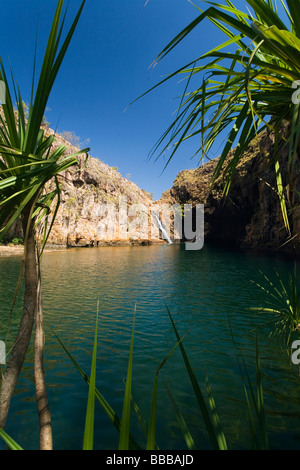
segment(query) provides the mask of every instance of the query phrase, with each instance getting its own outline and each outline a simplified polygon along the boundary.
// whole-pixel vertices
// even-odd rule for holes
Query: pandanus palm
[[[63,16],[63,0],[59,0],[56,9],[36,89],[34,85],[35,69],[33,73],[33,80],[29,110],[27,117],[19,88],[16,81],[12,79],[13,95],[10,91],[10,86],[2,60],[0,58],[0,78],[5,85],[5,99],[3,103],[0,118],[0,237],[4,235],[18,218],[21,219],[25,238],[23,263],[25,282],[23,312],[20,323],[19,332],[8,360],[1,384],[0,407],[0,427],[4,427],[6,421],[11,399],[31,338],[33,328],[35,325],[35,349],[34,360],[36,397],[40,421],[40,449],[52,449],[52,431],[43,371],[43,322],[41,294],[40,264],[41,254],[51,226],[47,224],[51,209],[51,222],[52,224],[59,204],[59,173],[77,163],[77,154],[64,157],[65,147],[53,148],[54,136],[46,136],[42,128],[43,119],[48,99],[54,83],[84,7],[85,1],[83,1],[71,26],[63,41],[61,41],[66,12]],[[42,222],[45,230],[40,249],[37,242],[36,226]],[[52,179],[55,183],[55,189],[47,192],[47,183]],[[14,108],[12,96],[14,96],[18,107]],[[89,151],[85,149],[81,153]]]
[[[300,86],[300,0],[274,0],[245,0],[245,12],[237,8],[228,0],[223,5],[203,0],[203,3],[210,5],[205,11],[196,7],[201,13],[166,46],[157,58],[156,62],[160,61],[206,19],[210,21],[224,34],[224,42],[185,65],[154,86],[150,91],[174,77],[187,77],[187,85],[175,119],[154,147],[153,154],[160,150],[158,156],[173,146],[169,161],[178,148],[185,140],[197,136],[200,143],[195,154],[200,155],[200,160],[207,156],[217,136],[223,131],[228,130],[228,137],[214,173],[213,180],[223,173],[224,178],[224,194],[228,193],[238,162],[252,139],[265,130],[273,130],[275,137],[274,167],[277,183],[277,192],[279,196],[285,225],[289,234],[290,228],[287,201],[291,195],[297,200],[298,195],[292,184],[298,167],[300,144],[300,101],[298,97]],[[289,144],[288,169],[288,180],[286,185],[283,181],[279,157],[280,127],[283,122],[289,122],[289,134],[284,136],[284,142]],[[191,79],[198,77],[199,87],[190,89]],[[233,152],[233,147],[238,138],[238,144]],[[233,153],[232,159],[227,157]]]

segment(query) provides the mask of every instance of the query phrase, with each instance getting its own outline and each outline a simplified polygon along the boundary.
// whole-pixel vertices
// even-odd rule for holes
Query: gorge
[[[161,236],[160,220],[149,220],[145,214],[145,223],[136,228],[134,237],[130,231],[130,223],[134,224],[134,215],[128,212],[124,224],[113,224],[116,214],[109,209],[120,206],[121,199],[129,207],[143,207],[145,212],[162,207],[204,204],[205,210],[205,243],[209,243],[240,248],[284,253],[298,257],[299,253],[300,214],[299,201],[300,187],[299,176],[299,163],[292,178],[286,165],[288,148],[283,146],[280,155],[280,163],[285,185],[290,181],[288,189],[288,206],[291,228],[290,235],[284,226],[279,199],[276,188],[276,176],[274,164],[274,136],[270,133],[264,132],[260,138],[253,141],[237,166],[229,193],[225,198],[223,194],[223,180],[221,175],[211,184],[212,176],[218,162],[218,158],[204,163],[196,169],[181,171],[177,176],[172,187],[163,193],[159,201],[153,201],[151,194],[141,189],[134,183],[125,178],[115,169],[90,156],[85,162],[85,155],[79,156],[78,167],[66,170],[60,179],[62,187],[60,207],[48,241],[50,245],[76,247],[165,243],[166,237]],[[66,145],[66,155],[78,150],[61,136],[56,134],[55,146]],[[20,224],[16,223],[10,233],[10,238],[22,236]],[[171,237],[177,241],[174,231],[170,226]],[[55,134],[52,130],[46,127],[47,134]]]

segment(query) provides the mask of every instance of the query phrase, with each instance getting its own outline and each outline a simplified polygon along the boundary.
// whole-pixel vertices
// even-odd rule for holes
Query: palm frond
[[[203,158],[207,157],[218,135],[222,132],[227,132],[226,141],[214,175],[214,180],[223,173],[225,184],[223,193],[228,194],[237,164],[253,138],[260,135],[266,128],[275,133],[277,141],[280,134],[280,124],[284,121],[290,122],[290,131],[286,138],[290,148],[288,167],[295,168],[296,152],[300,137],[300,122],[298,110],[292,103],[292,86],[300,77],[300,0],[279,1],[286,14],[284,21],[276,0],[248,0],[249,11],[243,11],[235,7],[231,1],[227,1],[223,4],[201,0],[209,7],[204,10],[194,4],[200,14],[175,37],[161,52],[155,60],[155,65],[161,61],[205,21],[210,21],[227,39],[169,75],[145,93],[149,93],[159,86],[177,76],[186,76],[191,85],[197,82],[190,77],[198,77],[199,88],[185,89],[175,119],[154,146],[151,155],[158,154],[157,158],[171,149],[167,165],[178,149],[187,140],[196,137],[200,138],[201,145],[195,150],[194,156],[198,156],[200,165]],[[287,207],[289,196],[288,182],[284,183],[277,153],[274,163],[279,198],[287,234],[291,234]],[[233,161],[228,161],[229,154],[236,145]]]

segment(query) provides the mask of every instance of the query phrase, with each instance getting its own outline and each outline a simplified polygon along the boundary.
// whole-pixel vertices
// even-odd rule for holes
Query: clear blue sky
[[[59,131],[72,131],[84,141],[90,138],[91,155],[112,166],[118,167],[123,176],[130,175],[130,179],[158,199],[162,192],[170,188],[178,172],[184,169],[197,167],[197,160],[190,160],[197,142],[191,142],[182,147],[164,172],[164,158],[148,160],[148,156],[154,144],[171,122],[178,103],[178,96],[183,92],[184,84],[176,81],[164,85],[127,108],[128,104],[159,81],[164,76],[217,44],[221,37],[216,28],[208,21],[185,41],[165,60],[153,69],[149,68],[156,56],[171,39],[196,17],[198,10],[186,0],[151,0],[145,5],[146,0],[87,0],[81,19],[48,103],[50,108],[46,116],[52,127]],[[56,0],[14,0],[1,2],[0,55],[6,65],[9,59],[25,100],[29,97],[32,74],[36,28],[38,21],[39,41],[38,57],[41,61],[56,5]],[[68,19],[72,20],[81,0],[70,0]],[[235,0],[236,6],[245,5],[243,0]],[[206,5],[199,0],[194,0],[199,5]]]

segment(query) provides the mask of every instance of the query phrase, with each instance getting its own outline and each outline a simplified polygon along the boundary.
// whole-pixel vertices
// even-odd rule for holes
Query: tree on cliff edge
[[[213,182],[221,174],[224,178],[224,194],[227,195],[239,161],[252,139],[260,135],[265,129],[273,132],[275,137],[273,165],[277,183],[277,191],[281,206],[284,223],[289,238],[291,214],[288,205],[289,201],[293,200],[293,207],[300,203],[296,183],[299,176],[300,130],[300,0],[254,0],[245,0],[246,12],[237,9],[230,0],[223,4],[202,0],[200,2],[211,5],[204,11],[196,6],[200,14],[169,43],[157,57],[156,63],[160,61],[168,54],[197,27],[201,27],[203,21],[208,20],[224,34],[225,41],[216,47],[186,64],[153,87],[147,93],[174,77],[186,78],[186,87],[175,119],[159,140],[153,150],[154,154],[160,149],[159,156],[171,147],[168,163],[178,148],[185,140],[197,136],[200,143],[195,155],[200,155],[200,162],[208,153],[217,136],[226,129],[228,136],[213,176]],[[289,147],[286,180],[284,181],[280,164],[280,136]],[[281,136],[281,125],[284,121],[288,123],[289,134]],[[199,82],[199,87],[195,89],[189,84]],[[238,139],[238,144],[233,151],[233,145]]]
[[[17,82],[12,82],[17,109],[14,109],[10,87],[2,60],[0,58],[0,79],[5,85],[5,100],[2,99],[2,109],[0,116],[0,237],[4,236],[17,218],[21,218],[24,235],[24,254],[22,267],[24,272],[25,284],[23,309],[18,334],[8,360],[1,383],[0,402],[0,428],[4,427],[8,414],[11,398],[28,349],[33,329],[35,326],[34,355],[34,366],[35,386],[40,425],[40,449],[52,449],[52,438],[51,421],[45,385],[43,365],[43,320],[40,269],[41,254],[51,227],[47,228],[47,221],[50,210],[49,208],[56,197],[56,210],[51,214],[52,224],[59,204],[59,186],[58,177],[60,172],[77,163],[76,154],[64,158],[65,146],[60,146],[57,150],[52,150],[53,136],[45,137],[41,127],[48,99],[54,83],[84,7],[85,0],[81,4],[73,23],[60,47],[65,17],[65,13],[62,17],[63,0],[59,0],[56,9],[35,93],[32,86],[30,107],[27,115]],[[46,230],[39,248],[36,226],[42,219]],[[56,189],[50,193],[45,193],[45,184],[52,179],[56,181]],[[78,153],[88,152],[88,148]]]

